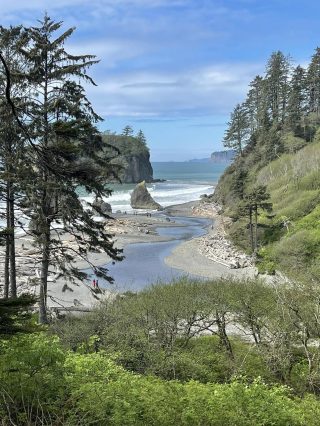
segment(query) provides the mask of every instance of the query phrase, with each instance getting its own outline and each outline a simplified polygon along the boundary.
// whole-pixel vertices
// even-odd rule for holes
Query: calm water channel
[[[119,291],[138,291],[151,284],[160,281],[168,281],[187,274],[185,272],[168,266],[164,262],[165,257],[169,256],[173,249],[184,241],[204,235],[207,227],[211,224],[210,220],[202,218],[188,217],[174,217],[173,219],[178,226],[166,227],[158,227],[156,230],[159,235],[167,237],[173,240],[165,242],[145,243],[140,243],[130,244],[125,247],[124,252],[125,258],[122,262],[118,262],[113,265],[111,263],[107,265],[110,274],[114,279],[114,283],[113,287]],[[104,285],[103,281],[99,280],[101,286]]]

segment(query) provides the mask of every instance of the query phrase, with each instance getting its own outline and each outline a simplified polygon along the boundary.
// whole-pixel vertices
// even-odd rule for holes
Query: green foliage
[[[306,361],[295,331],[296,325],[290,312],[293,296],[290,288],[284,287],[281,292],[257,280],[252,280],[236,282],[230,279],[204,282],[192,281],[185,279],[166,285],[157,285],[136,295],[128,295],[109,302],[101,308],[82,318],[56,322],[52,327],[52,331],[59,334],[64,345],[81,353],[90,353],[102,350],[114,357],[115,361],[127,369],[140,374],[152,374],[166,380],[177,379],[184,382],[195,380],[205,383],[211,382],[220,383],[230,382],[234,377],[245,376],[250,382],[259,376],[269,383],[279,382],[288,384],[297,383],[296,379],[292,381],[291,373],[296,364]],[[300,296],[294,301],[299,310],[305,311],[306,300],[301,296],[302,290],[297,287],[297,292]],[[297,389],[311,390],[309,382],[309,371],[307,376],[300,376],[301,383]],[[310,332],[310,338],[318,339],[317,329],[317,316],[312,320],[308,319],[309,323],[314,323]],[[259,255],[265,262],[269,261],[270,254],[261,251]],[[317,293],[315,288],[307,288],[306,294]],[[319,380],[320,372],[317,366],[313,373]],[[317,308],[312,305],[307,308],[312,312]],[[318,300],[316,294],[313,300]]]
[[[250,132],[249,131],[249,124],[248,115],[245,106],[238,104],[234,109],[231,115],[230,121],[223,141],[225,147],[234,149],[241,156],[244,148],[248,141]]]
[[[103,141],[108,145],[116,147],[119,151],[120,157],[135,155],[145,155],[149,153],[149,150],[144,140],[141,135],[135,137],[131,135],[119,135],[107,133],[103,133]]]
[[[11,335],[20,332],[24,332],[33,331],[34,327],[30,310],[36,301],[34,297],[29,295],[23,295],[16,298],[4,299],[0,299],[0,335]]]
[[[291,153],[297,152],[298,151],[304,147],[307,143],[306,142],[303,138],[295,136],[294,133],[288,132],[290,133],[285,133],[281,139],[281,144],[282,142],[284,152]]]
[[[303,230],[319,231],[320,229],[320,207],[319,205],[315,207],[313,211],[307,215],[303,217],[298,221],[296,222],[295,227],[296,230]]]
[[[2,418],[7,419],[8,423],[3,424],[9,424],[9,418],[15,419],[17,425],[31,424],[32,420],[41,419],[41,413],[48,419],[52,416],[58,416],[61,404],[60,398],[63,398],[65,393],[64,387],[65,381],[63,375],[63,366],[65,358],[65,354],[58,344],[58,338],[49,338],[43,333],[21,336],[21,335],[5,341],[0,341],[0,389],[1,397],[0,410],[3,414]]]
[[[273,215],[261,214],[258,218],[257,231],[260,247],[268,246],[268,258],[263,255],[258,256],[258,267],[261,272],[272,271],[278,267],[287,274],[296,277],[296,272],[300,270],[299,277],[317,279],[317,261],[320,257],[317,231],[318,225],[311,217],[305,220],[317,207],[320,201],[320,175],[319,171],[320,155],[320,101],[319,78],[320,49],[317,48],[306,71],[302,66],[292,68],[290,59],[281,52],[274,52],[267,63],[264,77],[258,76],[251,82],[243,110],[247,117],[246,129],[249,130],[248,143],[241,158],[237,157],[220,179],[214,195],[214,200],[222,204],[224,212],[234,220],[228,232],[236,245],[248,252],[255,244],[252,235],[252,220],[249,208],[248,221],[243,219],[241,212],[244,206],[243,200],[253,186],[265,185],[273,207]],[[297,251],[289,246],[297,243]],[[302,234],[305,225],[308,231]],[[252,238],[247,238],[249,229]],[[302,249],[300,259],[298,251]]]
[[[82,317],[58,321],[51,330],[60,333],[63,347],[56,336],[49,337],[43,333],[17,336],[0,343],[0,414],[3,424],[110,425],[234,425],[317,425],[320,403],[318,398],[307,393],[320,394],[319,344],[319,287],[314,284],[294,284],[271,287],[258,280],[234,281],[228,279],[204,282],[184,279],[165,285],[156,285],[138,294],[126,294],[108,301],[98,309]],[[223,338],[228,338],[233,352],[228,351]],[[227,326],[221,334],[221,321],[225,321]]]
[[[249,384],[246,380],[238,380],[228,384],[200,383],[194,380],[184,384],[177,381],[166,381],[149,376],[143,376],[131,373],[118,366],[104,352],[89,354],[68,353],[62,350],[56,338],[49,338],[41,334],[11,340],[11,345],[2,342],[0,349],[0,368],[1,388],[0,412],[3,425],[18,424],[22,426],[27,424],[86,425],[90,424],[107,425],[148,425],[163,426],[175,424],[184,425],[274,425],[316,425],[320,408],[320,404],[315,397],[308,395],[303,399],[293,397],[289,388],[282,386],[268,386],[258,379]]]
[[[265,247],[264,247],[259,250],[258,255],[257,265],[259,273],[262,274],[271,274],[271,275],[275,274],[276,266],[276,264],[270,252],[270,248],[269,250]]]
[[[85,260],[90,252],[99,248],[114,260],[122,260],[121,251],[114,246],[114,241],[105,228],[105,224],[94,220],[93,213],[84,208],[79,196],[78,187],[82,186],[95,197],[109,196],[111,192],[105,185],[108,178],[116,176],[119,166],[112,163],[117,149],[110,148],[107,156],[103,150],[105,145],[95,124],[102,119],[94,111],[81,83],[95,84],[88,73],[88,69],[98,62],[93,55],[71,55],[65,49],[65,42],[74,33],[74,27],[62,32],[62,22],[54,22],[46,13],[37,26],[21,29],[20,27],[8,30],[0,29],[0,45],[5,44],[8,55],[15,59],[1,62],[6,74],[1,74],[0,84],[6,95],[1,100],[9,117],[2,116],[2,123],[14,123],[9,130],[15,134],[11,141],[7,140],[8,131],[2,126],[0,132],[13,161],[4,162],[5,152],[0,150],[1,163],[5,165],[6,175],[2,175],[5,191],[0,184],[0,197],[10,201],[7,211],[7,257],[10,261],[10,270],[7,262],[5,268],[5,297],[8,292],[9,276],[12,296],[16,296],[15,283],[16,270],[15,265],[14,229],[22,224],[14,218],[14,210],[21,210],[13,203],[22,197],[24,206],[19,206],[35,225],[32,232],[33,241],[41,253],[39,303],[39,322],[47,323],[46,304],[49,271],[52,265],[57,266],[67,279],[83,278],[87,275],[75,266],[74,257],[79,254]],[[72,248],[61,245],[60,233],[70,233],[76,241]],[[105,267],[94,266],[96,275],[112,281]],[[11,75],[16,83],[12,91],[20,101],[11,98]],[[21,30],[22,36],[17,41],[12,36]],[[11,35],[11,43],[6,43],[8,35]],[[59,230],[52,225],[59,222]]]

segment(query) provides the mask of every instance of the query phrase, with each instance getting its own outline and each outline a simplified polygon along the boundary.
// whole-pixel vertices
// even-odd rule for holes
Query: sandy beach
[[[214,204],[203,202],[194,202],[179,206],[173,206],[168,209],[169,214],[174,214],[175,216],[186,215],[205,217],[212,220],[212,225],[207,230],[207,234],[205,237],[195,238],[181,244],[172,251],[171,255],[165,259],[166,264],[172,267],[180,269],[187,273],[197,275],[208,279],[225,277],[230,276],[237,278],[253,278],[257,273],[257,269],[250,264],[244,267],[239,267],[233,264],[235,256],[235,253],[240,256],[246,257],[245,255],[237,253],[236,249],[232,246],[226,237],[225,228],[225,223],[226,219],[219,215],[219,208]],[[211,241],[213,241],[211,253],[202,248],[209,246]],[[217,248],[216,239],[217,236],[223,240]],[[229,248],[230,255],[226,256],[226,247]]]
[[[142,211],[135,214],[114,214],[114,220],[107,223],[108,231],[113,234],[116,247],[123,248],[130,244],[139,243],[152,243],[170,241],[170,237],[158,235],[156,231],[157,227],[178,227],[174,217],[201,217],[210,219],[206,235],[182,242],[164,259],[165,264],[186,273],[209,279],[230,276],[241,278],[246,277],[253,277],[256,273],[256,268],[251,266],[239,267],[239,263],[234,267],[236,251],[230,244],[225,237],[223,217],[219,213],[217,206],[202,201],[195,201],[166,208],[161,214],[152,213],[151,217]],[[56,275],[52,274],[48,286],[48,307],[63,309],[65,307],[86,310],[105,298],[112,297],[116,290],[111,285],[103,291],[93,289],[91,280],[83,281],[77,280],[73,283],[67,282],[65,278],[57,273]],[[19,292],[31,291],[37,293],[38,289],[37,280],[33,278],[37,271],[35,266],[39,254],[32,247],[30,237],[24,237],[17,240]],[[105,253],[95,252],[88,256],[89,263],[81,258],[76,258],[74,265],[80,269],[88,269],[92,265],[98,266],[107,265],[111,260]],[[63,235],[62,239],[65,245],[72,246],[73,242],[69,235]],[[238,255],[239,259],[243,257],[242,253]]]

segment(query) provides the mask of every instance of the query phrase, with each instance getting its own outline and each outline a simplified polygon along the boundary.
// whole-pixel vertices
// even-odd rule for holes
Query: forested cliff
[[[259,270],[271,272],[277,268],[292,277],[319,280],[320,232],[320,49],[317,48],[306,70],[300,66],[293,68],[291,60],[280,52],[273,53],[268,62],[264,76],[256,76],[250,85],[246,100],[234,108],[224,138],[224,146],[237,150],[237,155],[234,161],[226,170],[219,182],[213,198],[222,205],[225,213],[234,220],[228,231],[234,242],[247,251],[256,253]]]
[[[113,160],[116,163],[121,165],[122,169],[119,176],[123,184],[124,183],[138,183],[142,181],[151,182],[153,181],[153,170],[150,161],[150,153],[146,143],[145,136],[141,130],[136,136],[133,136],[133,132],[130,126],[127,126],[120,135],[113,133],[107,132],[103,134],[103,139],[106,144],[116,147],[119,151],[119,155]]]

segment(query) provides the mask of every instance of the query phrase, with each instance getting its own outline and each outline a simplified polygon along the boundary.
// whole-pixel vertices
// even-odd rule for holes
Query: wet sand
[[[142,212],[134,215],[115,214],[115,221],[111,223],[111,231],[114,235],[115,246],[122,249],[132,244],[141,243],[152,243],[167,242],[173,240],[169,235],[159,235],[155,230],[160,227],[165,228],[184,226],[175,221],[175,217],[204,217],[209,219],[207,232],[214,235],[218,223],[216,210],[210,205],[196,201],[166,208],[163,212],[151,214],[151,218]],[[199,244],[200,238],[194,238],[176,245],[163,260],[165,265],[185,273],[209,279],[230,276],[239,278],[246,277],[252,277],[257,273],[255,268],[249,268],[231,269],[227,266],[212,260],[200,253]],[[54,277],[48,284],[48,307],[77,307],[82,308],[91,307],[103,299],[111,297],[117,292],[117,288],[111,285],[103,291],[93,289],[91,280],[81,281],[77,280],[73,283],[68,282],[64,276]],[[73,265],[82,270],[90,269],[90,265],[101,266],[110,265],[111,259],[104,253],[95,252],[89,254],[89,263],[77,257]],[[24,246],[22,252],[28,253],[28,248],[27,238],[19,240],[18,247]],[[29,282],[21,287],[37,293],[38,286],[31,286]],[[65,244],[70,244],[71,240],[68,235],[64,235]]]

